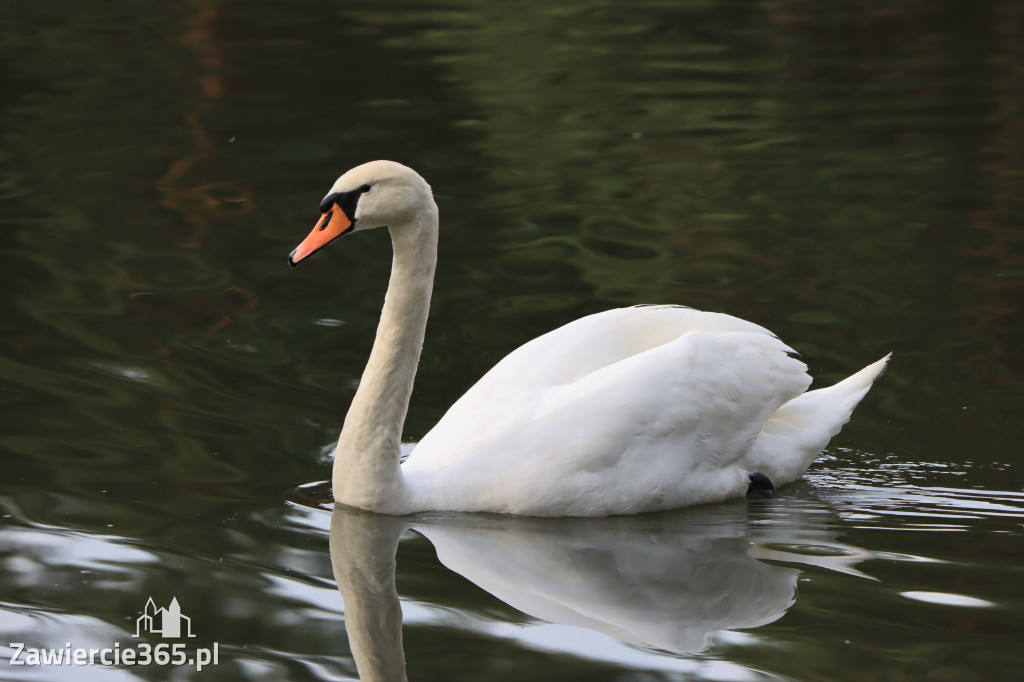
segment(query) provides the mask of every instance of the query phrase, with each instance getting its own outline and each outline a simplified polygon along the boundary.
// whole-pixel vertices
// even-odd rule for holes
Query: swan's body
[[[805,393],[811,382],[803,363],[790,356],[791,350],[767,330],[738,318],[673,306],[653,306],[616,309],[582,318],[531,341],[508,355],[470,389],[400,464],[400,438],[424,335],[436,259],[438,215],[428,184],[412,170],[393,162],[375,161],[356,168],[341,176],[321,205],[322,219],[289,259],[293,265],[346,232],[388,225],[394,246],[392,274],[374,346],[342,429],[335,455],[333,489],[337,502],[384,513],[403,514],[432,510],[500,512],[536,516],[597,516],[635,513],[719,501],[744,495],[756,471],[780,485],[797,480],[846,421],[887,363],[885,358],[830,388]]]

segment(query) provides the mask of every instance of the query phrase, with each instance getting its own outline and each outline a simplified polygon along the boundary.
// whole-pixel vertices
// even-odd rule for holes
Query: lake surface
[[[3,680],[330,680],[358,678],[351,640],[363,642],[364,677],[404,659],[410,680],[1019,681],[1024,620],[1024,315],[1024,5],[1018,2],[545,2],[230,3],[52,2],[0,6],[0,290],[4,311],[0,341],[0,641]],[[625,519],[544,521],[447,514],[397,520],[332,509],[329,487],[331,448],[369,350],[387,279],[390,245],[384,232],[353,235],[293,272],[284,259],[314,223],[319,201],[341,171],[376,157],[414,166],[433,184],[442,215],[439,269],[426,345],[404,436],[412,445],[479,376],[517,345],[583,314],[637,302],[675,303],[733,314],[767,326],[799,351],[823,386],[891,352],[891,366],[807,476],[775,496]],[[217,652],[217,665],[11,665],[15,649],[154,648],[163,641]],[[156,609],[176,601],[195,638],[132,637]]]

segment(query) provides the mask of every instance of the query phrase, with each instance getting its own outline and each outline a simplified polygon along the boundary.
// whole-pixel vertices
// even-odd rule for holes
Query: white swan
[[[805,392],[811,382],[804,364],[789,355],[793,351],[762,327],[730,316],[671,306],[651,306],[616,309],[582,318],[523,345],[503,359],[460,399],[401,464],[400,438],[424,337],[437,253],[438,211],[428,184],[415,171],[392,161],[372,161],[342,174],[320,205],[321,214],[311,233],[288,257],[293,266],[338,237],[359,230],[388,226],[393,244],[392,271],[375,342],[334,451],[333,490],[336,502],[377,512],[398,515],[431,510],[495,512],[537,516],[596,516],[637,513],[718,501],[745,495],[752,486],[767,489],[796,480],[847,420],[887,362],[888,356],[830,388]]]

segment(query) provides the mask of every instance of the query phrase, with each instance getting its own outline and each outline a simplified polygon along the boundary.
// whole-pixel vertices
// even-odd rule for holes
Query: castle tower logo
[[[175,596],[167,608],[157,608],[151,596],[150,597],[141,616],[137,618],[136,632],[132,637],[141,637],[143,633],[158,634],[165,638],[195,637],[191,630],[191,619],[181,613],[181,608]],[[182,634],[183,622],[185,634]]]

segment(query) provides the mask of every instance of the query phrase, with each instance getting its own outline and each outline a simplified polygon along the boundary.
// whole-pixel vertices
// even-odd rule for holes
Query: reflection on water
[[[441,563],[520,611],[542,620],[591,629],[629,643],[681,653],[705,650],[716,631],[732,628],[752,628],[777,620],[795,599],[797,571],[755,561],[757,534],[749,532],[746,506],[722,507],[683,516],[622,518],[592,523],[577,520],[541,521],[490,519],[414,526],[433,543]],[[772,531],[784,543],[786,523],[781,521]],[[796,539],[794,534],[789,545],[812,544],[811,538]]]
[[[665,514],[599,519],[532,519],[483,516],[443,516],[414,520],[380,516],[339,507],[331,520],[331,557],[338,586],[345,603],[345,626],[361,680],[401,680],[404,666],[399,600],[395,585],[395,551],[402,532],[412,528],[431,542],[441,563],[509,605],[539,621],[590,630],[622,642],[683,654],[706,649],[721,630],[756,628],[776,621],[796,600],[798,569],[760,560],[827,567],[856,574],[852,566],[871,554],[835,541],[834,532],[806,525],[813,512],[804,509],[792,514],[783,507],[761,513],[771,517],[771,525],[752,525],[748,507],[737,504]]]
[[[402,639],[402,613],[395,582],[397,544],[401,535],[410,525],[405,519],[346,510],[339,508],[332,515],[330,535],[331,562],[339,590],[344,601],[346,630],[353,656],[362,682],[394,682],[405,679],[405,657]]]
[[[731,313],[766,325],[802,351],[822,386],[893,350],[893,368],[808,478],[771,500],[652,519],[575,528],[486,519],[421,519],[398,539],[397,577],[410,678],[447,680],[826,679],[1017,680],[1024,494],[1020,491],[1024,258],[1021,97],[1024,87],[1024,4],[1014,0],[858,2],[643,0],[629,3],[400,0],[389,4],[226,2],[149,3],[0,2],[0,465],[0,641],[96,647],[127,640],[148,596],[163,605],[176,596],[205,647],[219,641],[222,661],[201,679],[353,679],[357,674],[327,550],[331,514],[316,504],[320,487],[284,493],[329,475],[329,451],[371,343],[391,260],[386,235],[365,235],[358,249],[337,250],[310,270],[290,272],[282,258],[320,200],[326,180],[368,158],[396,158],[421,170],[436,190],[443,220],[438,283],[405,438],[415,441],[495,361],[529,338],[597,309],[633,302],[679,303]],[[185,670],[93,668],[74,671],[76,680],[188,679]],[[514,573],[471,549],[494,536],[532,561]],[[716,589],[711,569],[728,574],[746,599],[696,607]],[[2,678],[67,681],[68,671],[5,667]],[[651,610],[687,614],[688,624],[640,617]],[[568,563],[562,576],[538,570]]]
[[[533,519],[479,515],[428,515],[410,518],[389,517],[338,507],[331,518],[330,547],[335,578],[344,601],[346,630],[362,680],[394,680],[404,678],[403,611],[413,628],[469,629],[483,636],[511,638],[530,650],[567,652],[584,659],[624,662],[632,659],[659,670],[744,680],[757,669],[717,660],[714,675],[702,659],[685,657],[714,647],[758,647],[758,628],[780,620],[798,601],[798,582],[830,575],[842,576],[843,590],[871,600],[888,590],[874,577],[861,572],[859,565],[943,565],[943,558],[867,550],[839,540],[840,517],[856,505],[860,519],[869,518],[882,496],[899,497],[905,490],[877,488],[874,496],[840,506],[793,497],[689,509],[660,514],[602,519]],[[441,564],[519,612],[517,627],[508,630],[487,613],[457,615],[425,609],[415,601],[400,602],[401,584],[396,588],[396,554],[400,540],[411,542],[410,529],[429,540]],[[900,598],[959,608],[992,608],[996,602],[952,592],[904,590]],[[623,644],[677,655],[656,662]],[[1016,496],[1017,506],[1005,508],[1024,520],[1024,497]],[[413,670],[423,663],[410,659]]]
[[[1009,642],[1021,598],[1016,567],[992,561],[975,552],[978,545],[1012,556],[1024,524],[1024,493],[945,489],[929,492],[892,478],[869,485],[858,481],[858,470],[849,467],[782,491],[779,497],[627,518],[542,520],[469,515],[429,515],[402,519],[300,504],[239,505],[220,513],[184,518],[141,514],[134,531],[74,531],[40,522],[40,517],[77,508],[61,497],[23,508],[5,498],[0,557],[5,594],[0,629],[7,642],[27,642],[31,646],[126,646],[148,595],[163,604],[175,596],[191,619],[201,647],[219,643],[221,664],[202,673],[212,679],[260,679],[266,675],[296,679],[395,679],[407,658],[410,679],[560,679],[582,669],[611,679],[639,669],[666,680],[682,674],[689,679],[800,679],[807,669],[824,676],[850,641],[867,650],[884,650],[887,642],[929,650],[936,638],[952,643],[967,627],[999,642]],[[956,679],[980,663],[976,654],[962,652],[965,658],[943,663],[948,679]],[[9,679],[67,679],[66,675],[13,668],[4,672]],[[925,524],[894,509],[929,511],[915,495],[931,497],[936,515]],[[856,663],[862,673],[882,676],[888,663],[881,659]],[[166,679],[160,670],[121,669],[131,679]],[[109,680],[115,671],[90,667],[74,679]],[[321,500],[325,489],[321,486],[294,492],[301,500]],[[834,485],[824,479],[843,474],[854,483]],[[800,660],[786,653],[795,648],[809,652]]]
[[[807,525],[813,513],[804,508],[792,513],[782,506],[754,515],[772,518],[770,525],[753,524],[746,504],[733,504],[665,514],[599,519],[531,519],[485,516],[440,516],[411,520],[376,515],[339,507],[332,514],[330,541],[333,569],[345,606],[346,630],[362,680],[398,680],[404,677],[401,611],[395,583],[395,556],[400,534],[411,528],[430,540],[441,563],[512,607],[540,621],[592,630],[624,643],[681,654],[704,651],[721,630],[755,628],[778,620],[795,601],[799,571],[791,566],[805,563],[856,575],[855,563],[871,557],[870,553],[835,541],[835,533]]]

